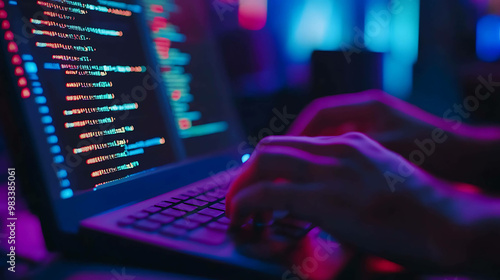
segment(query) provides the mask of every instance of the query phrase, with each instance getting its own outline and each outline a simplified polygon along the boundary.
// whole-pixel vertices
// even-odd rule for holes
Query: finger
[[[379,97],[383,95],[381,92],[372,90],[364,92],[344,95],[333,96],[319,99],[315,101],[304,110],[293,124],[287,134],[290,135],[316,136],[323,135],[340,135],[347,132],[354,131],[366,131],[370,126],[365,123],[373,121],[373,111],[371,107],[382,98]]]
[[[359,154],[359,152],[355,145],[355,142],[366,142],[369,138],[361,134],[355,135],[352,133],[340,136],[314,137],[286,136],[276,136],[264,138],[259,144],[258,149],[266,147],[287,147],[302,150],[315,155],[326,155],[337,158],[353,157],[354,155]]]
[[[232,227],[239,227],[247,221],[251,214],[273,211],[287,211],[297,218],[307,220],[314,222],[316,216],[322,214],[311,211],[312,207],[307,207],[308,203],[316,201],[314,197],[317,192],[317,188],[311,184],[295,184],[291,183],[277,184],[270,182],[263,182],[249,187],[237,194],[231,203],[231,210],[230,214]]]
[[[234,180],[226,197],[227,205],[226,203],[227,212],[230,211],[232,197],[238,192],[246,187],[259,182],[282,180],[289,182],[299,182],[319,180],[331,174],[332,167],[339,165],[339,161],[335,158],[317,155],[313,155],[304,151],[288,147],[261,147],[256,151],[245,165],[240,175]]]

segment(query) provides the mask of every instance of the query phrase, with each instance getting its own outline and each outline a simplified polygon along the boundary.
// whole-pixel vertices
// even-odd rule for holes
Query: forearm
[[[455,248],[449,248],[442,253],[446,260],[443,263],[450,266],[450,270],[462,273],[467,273],[489,275],[499,274],[500,260],[500,199],[479,195],[472,195],[460,193],[455,195],[454,202],[454,206],[456,210],[456,215],[450,218],[455,226],[454,236],[449,238],[456,241]],[[456,258],[458,251],[464,258]]]

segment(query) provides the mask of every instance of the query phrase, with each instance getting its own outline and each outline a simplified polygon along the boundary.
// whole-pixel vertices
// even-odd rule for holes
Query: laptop
[[[231,181],[238,173],[238,168],[250,155],[252,147],[244,140],[209,26],[210,1],[194,0],[144,0],[140,2],[131,0],[0,0],[0,18],[2,42],[3,88],[8,93],[6,97],[11,124],[7,124],[16,163],[30,205],[40,217],[46,243],[51,249],[74,255],[166,269],[183,268],[187,272],[232,279],[258,278],[285,279],[327,279],[337,275],[347,260],[345,251],[334,241],[311,224],[288,217],[286,213],[264,228],[248,224],[235,232],[228,228],[229,220],[225,215],[225,195]]]

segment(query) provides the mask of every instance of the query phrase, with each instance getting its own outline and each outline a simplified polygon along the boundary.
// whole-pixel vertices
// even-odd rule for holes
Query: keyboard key
[[[221,200],[219,203],[221,203],[225,205],[226,205],[226,199]]]
[[[220,231],[224,231],[224,232],[228,230],[229,226],[226,224],[222,224],[217,222],[213,222],[209,224],[208,223],[207,227],[214,230]]]
[[[223,211],[207,208],[204,209],[198,212],[200,214],[212,217],[217,217],[225,213]]]
[[[200,223],[185,219],[180,219],[182,220],[178,220],[172,224],[175,225],[173,226],[180,228],[188,230],[191,230],[199,227],[200,225]]]
[[[130,217],[137,219],[143,219],[149,216],[150,215],[146,212],[143,211],[139,212],[138,212],[134,214],[130,215]]]
[[[169,227],[162,228],[160,231],[160,234],[172,237],[181,237],[186,235],[187,234],[187,230],[171,226],[167,226]]]
[[[212,190],[214,191],[210,191],[206,193],[205,194],[205,195],[213,197],[219,199],[224,198],[226,194],[226,191],[220,190]]]
[[[190,204],[196,206],[204,206],[208,204],[208,202],[195,199],[191,199],[186,201],[185,202],[185,203]]]
[[[205,223],[211,220],[213,218],[208,216],[202,215],[196,213],[186,217],[186,219],[196,222],[201,223]]]
[[[225,211],[226,207],[224,204],[220,203],[216,203],[216,204],[210,206],[210,208],[218,210]]]
[[[217,222],[222,224],[229,225],[230,223],[230,219],[226,217],[223,217],[219,219],[218,218]]]
[[[180,204],[173,207],[175,209],[187,212],[189,212],[193,211],[198,208],[198,207],[186,204],[182,203],[184,204]]]
[[[174,217],[168,216],[161,214],[155,214],[148,218],[148,219],[152,221],[161,223],[162,224],[168,224],[174,221],[175,219]]]
[[[221,231],[217,231],[206,228],[203,228],[196,230],[189,234],[189,239],[194,241],[197,242],[209,245],[218,245],[222,243],[226,240],[227,235]]]
[[[133,226],[138,229],[150,232],[154,231],[160,228],[161,226],[161,224],[160,223],[147,220],[141,220],[137,222],[133,224]]]
[[[204,192],[202,191],[204,190],[195,189],[191,189],[193,190],[189,190],[184,193],[189,196],[194,197]]]
[[[170,203],[177,203],[181,201],[180,199],[170,198],[168,199],[166,199],[165,202]]]
[[[136,219],[128,217],[124,217],[126,218],[123,218],[119,220],[118,221],[118,225],[121,226],[128,226],[132,224],[136,221]]]
[[[218,200],[217,198],[205,195],[201,195],[197,197],[196,198],[196,199],[205,201],[209,202],[213,202]]]
[[[187,212],[177,210],[175,209],[169,208],[171,209],[167,209],[161,212],[161,214],[174,217],[180,217],[185,215],[186,213]]]
[[[162,210],[162,208],[154,206],[150,206],[152,207],[149,207],[143,210],[145,211],[145,212],[153,214],[154,213],[156,213]]]
[[[175,196],[172,198],[179,200],[186,200],[191,198],[192,197],[184,194],[180,194]]]
[[[163,201],[158,203],[155,205],[155,206],[163,208],[166,208],[172,205],[172,203],[167,202]]]

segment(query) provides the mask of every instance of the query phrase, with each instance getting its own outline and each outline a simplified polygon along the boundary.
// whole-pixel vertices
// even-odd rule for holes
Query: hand
[[[269,211],[281,210],[288,211],[294,217],[313,222],[340,240],[357,246],[367,251],[403,264],[425,264],[441,266],[454,266],[465,258],[463,247],[464,231],[455,223],[458,209],[451,198],[456,196],[455,191],[446,183],[438,180],[410,164],[400,156],[386,149],[371,139],[360,133],[349,133],[338,137],[270,137],[261,142],[250,159],[243,167],[242,173],[233,183],[227,196],[227,210],[233,226],[237,227],[244,223],[255,213],[264,214]],[[390,174],[398,175],[401,170],[412,174],[403,181],[391,186]]]
[[[291,127],[288,135],[299,136],[334,136],[354,131],[364,133],[387,148],[403,156],[413,163],[420,166],[433,174],[450,180],[482,185],[487,183],[485,178],[496,176],[497,171],[491,168],[500,164],[500,128],[483,128],[473,127],[463,124],[459,114],[452,111],[444,112],[448,120],[437,117],[403,101],[377,90],[371,90],[367,92],[321,98],[315,101],[303,111]]]

